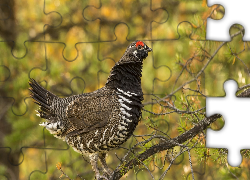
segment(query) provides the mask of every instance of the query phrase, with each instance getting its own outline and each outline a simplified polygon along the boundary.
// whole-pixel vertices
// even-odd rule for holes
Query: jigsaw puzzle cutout
[[[243,26],[245,29],[243,40],[246,41],[250,41],[250,25],[248,19],[244,17],[249,15],[249,11],[248,6],[249,1],[245,0],[241,0],[236,2],[235,0],[207,0],[207,5],[210,6],[215,5],[213,4],[218,4],[222,5],[225,9],[225,13],[223,18],[219,20],[215,20],[208,18],[207,23],[207,27],[206,38],[207,40],[226,41],[231,41],[231,39],[229,35],[229,30],[231,26],[235,24],[239,24]]]
[[[240,98],[235,95],[237,91],[238,87],[237,83],[233,80],[229,80],[224,83],[224,88],[226,93],[226,97],[206,97],[206,116],[208,117],[214,114],[220,114],[224,117],[225,123],[224,127],[219,131],[214,131],[210,129],[207,129],[206,147],[211,148],[228,148],[228,161],[229,165],[234,166],[240,166],[242,159],[240,152],[241,149],[250,149],[249,143],[242,139],[249,136],[249,131],[250,121],[248,115],[249,111],[248,109],[250,105],[250,98]],[[236,133],[232,133],[236,130],[234,129],[241,130]]]
[[[34,107],[29,99],[23,100],[28,97],[28,91],[23,94],[16,94],[13,89],[19,89],[22,93],[28,86],[19,86],[19,82],[23,81],[27,82],[29,77],[35,78],[45,87],[61,97],[68,95],[90,92],[103,86],[108,75],[110,67],[119,59],[119,55],[133,39],[150,40],[146,43],[154,49],[148,60],[144,65],[142,82],[145,86],[145,102],[156,103],[155,98],[152,94],[162,98],[169,94],[184,81],[192,77],[206,61],[202,59],[187,60],[192,54],[181,54],[188,48],[196,48],[192,39],[205,40],[205,33],[201,34],[200,21],[189,21],[193,15],[202,16],[203,21],[211,14],[212,10],[203,15],[206,8],[203,1],[147,1],[143,6],[142,11],[145,19],[141,19],[140,14],[135,16],[128,14],[124,18],[117,8],[124,8],[131,4],[116,3],[113,7],[114,11],[107,11],[111,4],[101,0],[88,2],[74,1],[67,3],[60,1],[41,1],[38,9],[31,9],[35,4],[29,4],[30,12],[37,15],[28,17],[30,21],[30,31],[22,31],[23,39],[16,39],[15,35],[2,37],[1,46],[6,42],[10,49],[3,49],[4,53],[12,54],[10,59],[0,59],[0,76],[1,86],[10,93],[4,98],[13,98],[15,102],[8,111],[6,117],[13,119],[11,123],[19,122],[19,124],[23,124],[22,128],[15,127],[12,132],[14,136],[24,129],[23,139],[14,146],[8,146],[0,141],[0,148],[15,150],[7,154],[10,167],[19,164],[24,179],[57,178],[61,175],[54,167],[57,162],[61,161],[60,157],[54,158],[63,153],[71,157],[63,160],[63,164],[74,173],[82,172],[82,168],[73,169],[70,159],[74,162],[79,161],[78,167],[89,167],[88,163],[83,163],[82,157],[73,151],[63,142],[54,138],[47,132],[42,130],[37,124],[41,121],[35,116]],[[10,0],[0,4],[0,9],[4,9],[4,14],[0,14],[0,35],[3,24],[7,25],[18,26],[12,30],[21,28],[20,24],[12,25],[13,8]],[[188,164],[188,152],[174,161],[175,168],[171,169],[166,177],[173,178],[170,174],[175,174],[175,169],[184,169],[187,178],[193,176],[190,168],[183,164]],[[170,121],[160,118],[155,121],[162,133],[168,133],[175,128],[179,118],[169,115]],[[193,164],[194,175],[200,178],[205,177],[206,172],[205,167],[200,167]],[[187,104],[196,102],[195,98],[190,98],[194,94],[187,95],[191,86],[185,86],[182,91],[184,96],[183,101],[190,97]],[[147,134],[148,127],[140,122],[135,135]],[[201,80],[200,91],[205,92],[205,76],[211,75],[207,71],[202,76]],[[13,156],[12,152],[25,154],[14,163],[9,160]],[[157,113],[164,112],[155,104],[147,108]],[[110,153],[121,158],[127,152],[119,150]],[[179,69],[186,67],[186,74],[178,78]],[[132,138],[124,147],[131,147],[136,140]],[[34,29],[31,23],[37,23],[41,25],[39,29]],[[92,180],[94,176],[89,176],[83,173],[81,177]],[[20,69],[18,74],[12,64],[17,64]],[[236,81],[243,83],[244,73]],[[35,160],[37,163],[35,167],[29,168],[28,163],[33,164]],[[26,134],[33,134],[35,139],[27,138]],[[136,177],[144,173],[140,171],[131,177]],[[158,54],[163,54],[165,58],[162,62]],[[108,157],[108,164],[114,164],[112,159]],[[24,131],[28,125],[32,131]],[[0,169],[0,176],[11,178],[4,175]],[[162,169],[157,162],[155,168]],[[185,11],[189,12],[187,16],[182,15]],[[29,69],[25,68],[25,64],[30,64]],[[166,88],[163,95],[161,89],[162,87]],[[175,58],[175,53],[183,56]],[[172,104],[177,100],[172,97]],[[184,110],[192,107],[188,105],[186,109],[184,104]],[[118,14],[112,17],[109,13]],[[93,83],[93,75],[97,81]],[[146,123],[148,118],[141,120]],[[177,84],[172,80],[177,78]],[[93,173],[90,168],[87,173]],[[29,125],[25,122],[30,119]],[[18,48],[13,48],[15,43]],[[34,157],[37,152],[39,157]],[[148,9],[151,13],[145,13]],[[176,59],[180,60],[176,65]],[[180,151],[175,149],[176,154]],[[95,63],[99,65],[92,67]],[[85,28],[86,32],[80,29]],[[18,109],[19,104],[22,108]]]

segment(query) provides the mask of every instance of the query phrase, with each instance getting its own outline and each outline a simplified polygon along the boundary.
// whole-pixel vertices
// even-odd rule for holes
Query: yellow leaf
[[[57,163],[56,166],[59,171],[61,168],[61,163]]]

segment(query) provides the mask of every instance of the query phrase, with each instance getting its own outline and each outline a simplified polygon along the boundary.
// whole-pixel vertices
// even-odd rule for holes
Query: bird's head
[[[140,81],[141,76],[143,60],[148,56],[148,52],[152,51],[152,49],[147,46],[143,41],[140,41],[136,40],[129,45],[121,58],[115,65],[111,70],[110,75],[108,78],[106,85],[110,87],[115,88],[125,89],[126,91],[137,88],[136,92],[140,93],[141,91],[141,79]]]
[[[148,52],[150,52],[153,50],[147,46],[143,41],[135,40],[137,41],[132,42],[127,48],[124,54],[121,59],[120,59],[118,63],[126,63],[137,62],[141,62],[148,56]]]

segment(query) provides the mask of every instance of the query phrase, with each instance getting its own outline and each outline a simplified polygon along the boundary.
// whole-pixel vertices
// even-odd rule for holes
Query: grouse
[[[100,174],[97,165],[98,158],[103,168],[104,172],[107,176],[111,176],[112,172],[108,167],[105,160],[106,154],[109,150],[119,147],[122,144],[131,136],[137,125],[141,116],[143,94],[141,86],[141,81],[143,60],[148,56],[148,52],[153,51],[143,42],[138,40],[131,43],[127,48],[124,54],[118,62],[114,65],[106,82],[105,86],[93,92],[76,95],[64,98],[60,98],[44,88],[33,79],[29,81],[31,96],[39,106],[37,115],[47,120],[39,125],[44,127],[52,134],[56,137],[65,141],[76,151],[89,157],[92,167],[95,172],[96,179],[103,178],[107,179],[107,177]]]

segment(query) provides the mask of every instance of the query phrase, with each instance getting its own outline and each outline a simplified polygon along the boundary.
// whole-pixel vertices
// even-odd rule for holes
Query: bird
[[[61,98],[44,88],[34,79],[30,78],[29,82],[30,88],[30,95],[39,107],[37,111],[40,118],[45,119],[40,125],[46,128],[55,137],[63,140],[77,152],[88,156],[97,180],[104,178],[105,179],[111,176],[113,172],[108,166],[105,159],[107,153],[111,150],[119,147],[130,138],[141,119],[142,112],[143,91],[142,93],[141,83],[143,60],[147,58],[148,53],[153,50],[142,41],[136,40],[129,45],[122,56],[111,69],[106,84],[102,87],[92,92],[84,93],[67,97]],[[97,165],[99,159],[103,170],[102,176]]]

